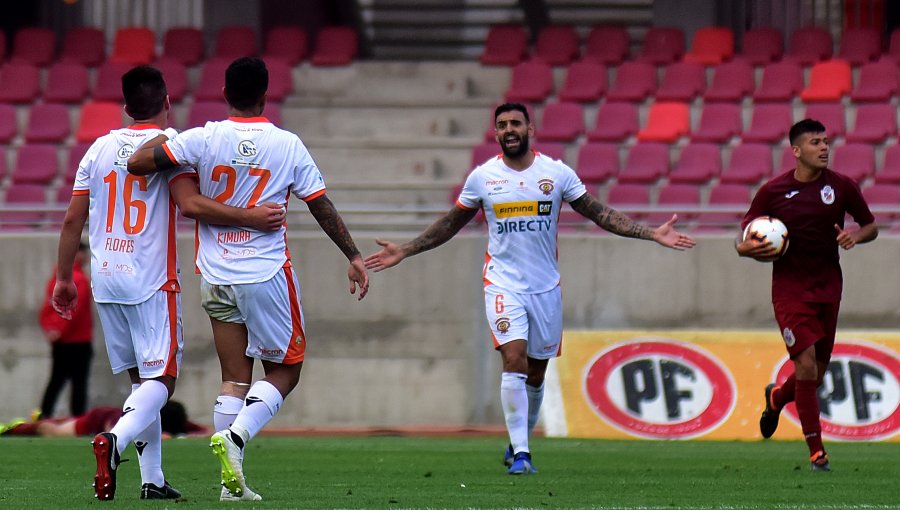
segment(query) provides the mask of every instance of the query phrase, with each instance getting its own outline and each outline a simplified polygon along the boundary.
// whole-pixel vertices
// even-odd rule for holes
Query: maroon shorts
[[[78,417],[75,422],[75,433],[79,436],[92,436],[104,431],[108,431],[122,415],[122,409],[113,407],[98,407],[89,410],[87,413]]]
[[[786,301],[773,303],[774,313],[789,355],[793,358],[810,346],[815,345],[816,355],[817,360],[826,362],[830,359],[834,344],[838,314],[840,306],[840,302],[806,302]]]

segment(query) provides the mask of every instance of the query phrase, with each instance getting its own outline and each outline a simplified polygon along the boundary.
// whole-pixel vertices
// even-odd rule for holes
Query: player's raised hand
[[[383,248],[381,251],[368,256],[365,260],[365,267],[375,272],[379,272],[385,269],[395,266],[405,258],[404,252],[397,244],[379,239],[374,241]]]
[[[838,234],[836,240],[839,246],[846,250],[853,248],[857,243],[855,237],[850,233],[844,230],[837,224],[833,225]]]
[[[359,291],[358,300],[362,300],[367,294],[369,286],[369,280],[367,271],[364,263],[361,257],[358,256],[351,260],[348,272],[348,276],[350,283],[350,293],[355,294],[358,286]]]
[[[286,209],[283,205],[271,202],[265,202],[247,210],[248,218],[247,225],[262,231],[275,231],[279,229],[284,225],[286,216]]]
[[[54,310],[61,317],[66,320],[71,320],[73,312],[77,305],[77,289],[73,280],[69,280],[65,281],[61,280],[57,280],[52,293],[51,301],[51,305]]]
[[[691,248],[696,244],[694,239],[677,231],[674,226],[678,219],[677,214],[673,214],[671,219],[658,227],[653,232],[653,240],[662,245],[677,250],[683,250]]]

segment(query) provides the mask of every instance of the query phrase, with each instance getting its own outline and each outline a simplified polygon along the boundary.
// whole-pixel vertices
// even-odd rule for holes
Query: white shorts
[[[201,305],[211,318],[224,322],[245,324],[248,332],[248,343],[246,355],[253,358],[285,364],[295,364],[303,361],[306,343],[299,285],[296,275],[290,267],[285,267],[271,279],[260,283],[220,285],[210,283],[204,279],[201,280]]]
[[[97,303],[97,308],[103,329],[107,351],[113,373],[118,373],[137,367],[141,379],[151,379],[166,375],[177,377],[182,359],[183,343],[181,293],[159,290],[144,302],[132,305],[112,303]]]
[[[484,288],[486,314],[496,349],[512,340],[523,339],[527,341],[527,356],[536,359],[548,359],[561,355],[562,328],[562,311],[561,290],[559,286],[548,292],[536,294],[519,294],[506,291],[495,285],[489,285]]]

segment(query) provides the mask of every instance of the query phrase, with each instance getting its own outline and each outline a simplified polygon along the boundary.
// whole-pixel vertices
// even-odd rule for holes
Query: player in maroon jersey
[[[769,384],[765,390],[766,403],[760,419],[760,430],[763,438],[769,438],[776,430],[781,409],[789,402],[794,401],[801,421],[801,427],[810,451],[811,470],[830,471],[829,462],[822,443],[817,387],[821,384],[832,353],[842,289],[842,278],[838,248],[850,249],[858,244],[875,240],[878,232],[874,219],[855,181],[828,168],[829,144],[825,126],[816,120],[806,119],[792,125],[789,138],[797,167],[772,179],[759,189],[742,221],[742,229],[757,216],[767,215],[780,219],[786,225],[789,235],[789,250],[773,263],[772,298],[775,316],[795,370],[782,385]],[[776,254],[776,248],[770,243],[738,238],[735,248],[740,256],[764,260]],[[845,230],[844,225],[845,214],[849,214],[860,228]]]

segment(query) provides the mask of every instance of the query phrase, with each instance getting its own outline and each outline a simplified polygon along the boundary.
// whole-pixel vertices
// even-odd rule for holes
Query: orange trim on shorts
[[[167,306],[169,313],[169,351],[166,362],[166,367],[163,374],[174,378],[178,378],[178,367],[176,355],[178,344],[178,322],[177,293],[166,291]]]
[[[289,296],[292,327],[292,332],[287,351],[281,364],[292,365],[304,361],[306,345],[307,344],[302,324],[301,305],[296,286],[294,285],[293,270],[289,267],[284,267],[283,271],[286,281]]]

